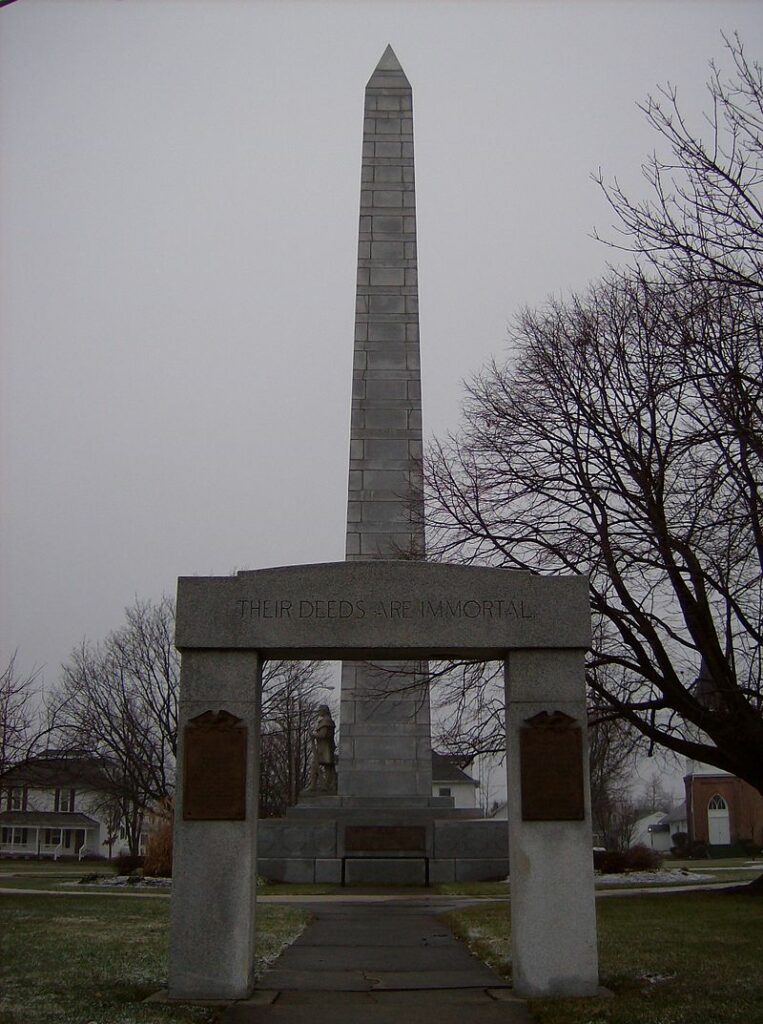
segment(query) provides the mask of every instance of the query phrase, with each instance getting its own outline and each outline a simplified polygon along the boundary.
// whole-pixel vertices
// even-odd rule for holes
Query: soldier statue
[[[308,787],[308,792],[320,792],[331,794],[336,792],[335,726],[328,706],[324,704],[318,708],[318,717],[312,733],[313,754],[312,761],[310,783]]]

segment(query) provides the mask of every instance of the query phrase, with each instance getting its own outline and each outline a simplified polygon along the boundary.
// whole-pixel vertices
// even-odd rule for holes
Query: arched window
[[[708,810],[728,810],[728,805],[721,795],[716,793],[709,802],[708,806]]]

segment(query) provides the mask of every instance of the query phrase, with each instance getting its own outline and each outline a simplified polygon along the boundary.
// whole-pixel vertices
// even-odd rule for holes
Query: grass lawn
[[[285,883],[269,882],[257,889],[257,896],[282,896],[293,895],[297,896],[328,895],[346,892],[340,885],[324,883]]]
[[[760,955],[763,944],[763,898],[710,892],[602,900],[597,905],[601,982],[615,993],[615,999],[534,1000],[529,1007],[540,1024],[763,1024],[763,973],[760,969]],[[479,955],[505,976],[510,976],[508,909],[503,904],[471,907],[445,916],[449,925]]]
[[[43,895],[0,895],[0,1024],[160,1024],[170,1022],[212,1021],[213,1011],[188,1006],[144,1004],[143,999],[166,985],[169,901],[81,896],[74,899]],[[258,971],[301,931],[309,915],[296,907],[258,906]]]
[[[0,875],[0,888],[5,889],[36,890],[59,890],[64,889],[69,891],[73,888],[77,891],[87,891],[87,886],[72,885],[77,882],[84,872],[61,874],[48,873],[38,876],[23,874],[15,875],[11,877]]]
[[[441,883],[432,887],[437,894],[476,897],[507,898],[510,892],[508,881],[496,881],[494,882],[463,882]]]
[[[721,871],[728,868],[735,868],[746,867],[763,873],[763,857],[738,857],[736,858],[723,858],[667,859],[664,863],[665,867],[685,868],[689,870],[714,870]]]
[[[76,861],[77,860],[25,859],[1,858],[0,863],[0,877],[9,874],[24,874],[32,876],[61,875],[69,875],[78,877],[86,873],[97,872],[103,874],[116,874],[116,868],[113,862],[104,859]]]
[[[729,859],[722,861],[666,861],[663,866],[666,871],[684,869],[697,874],[710,875],[711,879],[705,884],[746,882],[763,873],[763,861],[752,865],[744,859]],[[476,897],[506,898],[510,893],[510,884],[504,880],[493,882],[465,882],[443,883],[434,886],[434,891],[440,894]],[[661,882],[657,871],[654,884],[666,886],[701,885],[690,880]],[[622,876],[623,881],[617,884],[617,888],[643,888],[645,883],[641,881],[632,883],[627,881],[628,876],[626,872]],[[605,882],[595,878],[596,889],[615,888],[611,882]]]

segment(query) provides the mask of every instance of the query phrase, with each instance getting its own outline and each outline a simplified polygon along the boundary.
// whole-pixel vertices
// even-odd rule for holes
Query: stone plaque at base
[[[345,830],[345,851],[349,853],[380,853],[384,852],[413,853],[423,853],[426,848],[426,828],[419,826],[348,826]]]
[[[527,724],[520,729],[520,753],[522,821],[562,821],[583,820],[585,816],[582,747],[582,730],[575,720],[559,711],[551,713],[543,712],[527,720]]]
[[[231,820],[246,820],[247,729],[240,719],[225,711],[205,711],[189,722],[184,731],[185,745],[183,787],[183,819],[191,821]]]

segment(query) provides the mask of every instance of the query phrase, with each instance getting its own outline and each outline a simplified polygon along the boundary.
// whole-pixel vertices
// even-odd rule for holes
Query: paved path
[[[252,999],[229,1007],[219,1018],[221,1024],[398,1024],[410,1021],[420,1024],[532,1024],[525,1002],[515,999],[508,984],[469,952],[438,919],[442,905],[435,910],[424,902],[399,899],[380,907],[376,902],[310,905],[315,919],[263,977]]]

